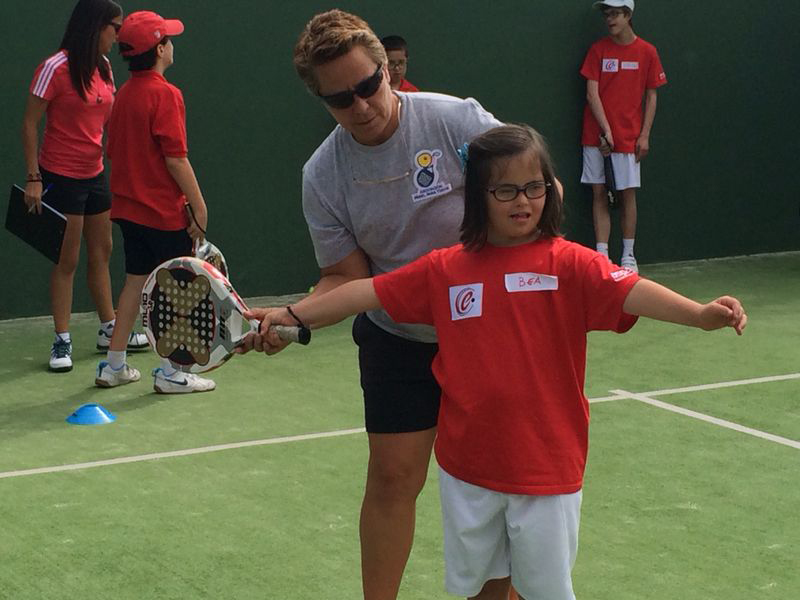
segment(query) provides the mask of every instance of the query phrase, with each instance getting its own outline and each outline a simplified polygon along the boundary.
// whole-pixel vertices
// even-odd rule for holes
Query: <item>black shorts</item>
[[[395,433],[421,431],[436,426],[440,402],[441,390],[431,371],[431,363],[438,350],[438,344],[411,341],[389,333],[376,325],[363,313],[357,316],[353,324],[353,338],[359,348],[359,361],[362,387],[364,395],[366,430],[371,433]]]
[[[108,183],[104,171],[92,178],[86,179],[76,179],[56,174],[41,168],[43,190],[48,189],[47,193],[43,195],[43,201],[60,212],[72,215],[95,215],[110,210],[111,204],[111,195]]]
[[[163,231],[121,219],[115,219],[122,232],[125,257],[125,272],[132,275],[148,275],[159,265],[167,260],[177,257],[192,255],[193,243],[191,238],[185,229],[174,231]]]

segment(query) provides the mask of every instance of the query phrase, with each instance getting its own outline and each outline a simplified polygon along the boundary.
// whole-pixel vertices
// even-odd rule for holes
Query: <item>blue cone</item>
[[[95,403],[89,403],[81,406],[71,415],[65,420],[69,423],[79,425],[98,425],[107,424],[115,421],[116,417],[104,407]]]

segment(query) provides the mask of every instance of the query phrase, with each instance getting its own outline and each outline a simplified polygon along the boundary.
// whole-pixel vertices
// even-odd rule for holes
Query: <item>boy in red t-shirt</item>
[[[111,219],[120,226],[124,240],[126,280],[120,296],[116,324],[106,360],[98,365],[95,383],[101,387],[112,387],[140,380],[139,371],[127,365],[125,347],[128,334],[138,314],[139,300],[146,277],[161,263],[173,257],[192,255],[193,241],[203,237],[207,223],[206,205],[187,154],[185,108],[181,91],[164,79],[164,72],[173,62],[173,46],[170,38],[183,32],[185,26],[178,20],[167,20],[150,11],[139,11],[126,16],[118,35],[121,53],[129,63],[131,78],[119,89],[109,123],[108,156],[112,165],[110,182],[112,194]],[[177,371],[163,358],[162,366],[153,371],[155,392],[178,393],[209,391],[216,387],[213,381]],[[188,203],[196,220],[189,222],[185,208]]]
[[[587,80],[587,102],[583,118],[583,168],[581,183],[592,184],[593,200],[593,218],[598,252],[608,256],[608,243],[611,225],[609,209],[605,191],[604,157],[610,155],[614,170],[616,186],[621,196],[621,220],[623,247],[620,265],[638,272],[638,266],[633,252],[637,218],[636,189],[640,187],[640,161],[649,153],[649,137],[656,110],[657,88],[667,82],[656,48],[634,34],[631,21],[634,8],[634,0],[603,0],[593,4],[602,11],[609,33],[590,47],[580,71],[581,75]],[[641,109],[644,96],[644,115]]]
[[[408,49],[406,40],[402,37],[398,35],[390,35],[382,38],[381,42],[385,50],[387,55],[391,89],[404,92],[419,92],[418,88],[405,78],[407,70],[408,60]]]

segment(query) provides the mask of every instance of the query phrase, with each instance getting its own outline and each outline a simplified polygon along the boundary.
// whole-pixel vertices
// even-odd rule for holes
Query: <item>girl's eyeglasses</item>
[[[364,79],[355,85],[352,90],[348,90],[329,95],[320,95],[320,98],[331,107],[337,109],[344,109],[350,107],[355,101],[355,96],[365,99],[374,95],[379,88],[383,77],[382,65],[379,64],[374,74]]]
[[[543,181],[532,181],[520,187],[512,184],[503,184],[493,188],[486,188],[499,202],[509,202],[515,200],[521,191],[530,200],[538,199],[546,195],[548,187],[551,187],[551,183]]]
[[[113,21],[108,23],[109,26],[113,27],[116,33],[120,33],[119,32],[122,26],[122,24],[115,22],[114,23]]]

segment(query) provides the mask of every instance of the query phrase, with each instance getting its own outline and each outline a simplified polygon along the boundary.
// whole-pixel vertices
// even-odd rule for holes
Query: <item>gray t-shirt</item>
[[[324,268],[341,261],[358,247],[365,251],[373,275],[392,271],[435,249],[457,244],[463,213],[463,173],[456,149],[484,131],[502,124],[473,99],[463,99],[441,94],[395,92],[401,100],[400,124],[389,140],[377,146],[364,146],[355,141],[350,133],[338,125],[313,154],[303,168],[303,208],[319,266]],[[367,314],[377,325],[393,334],[416,341],[436,342],[433,327],[396,323],[383,311],[372,311]]]

